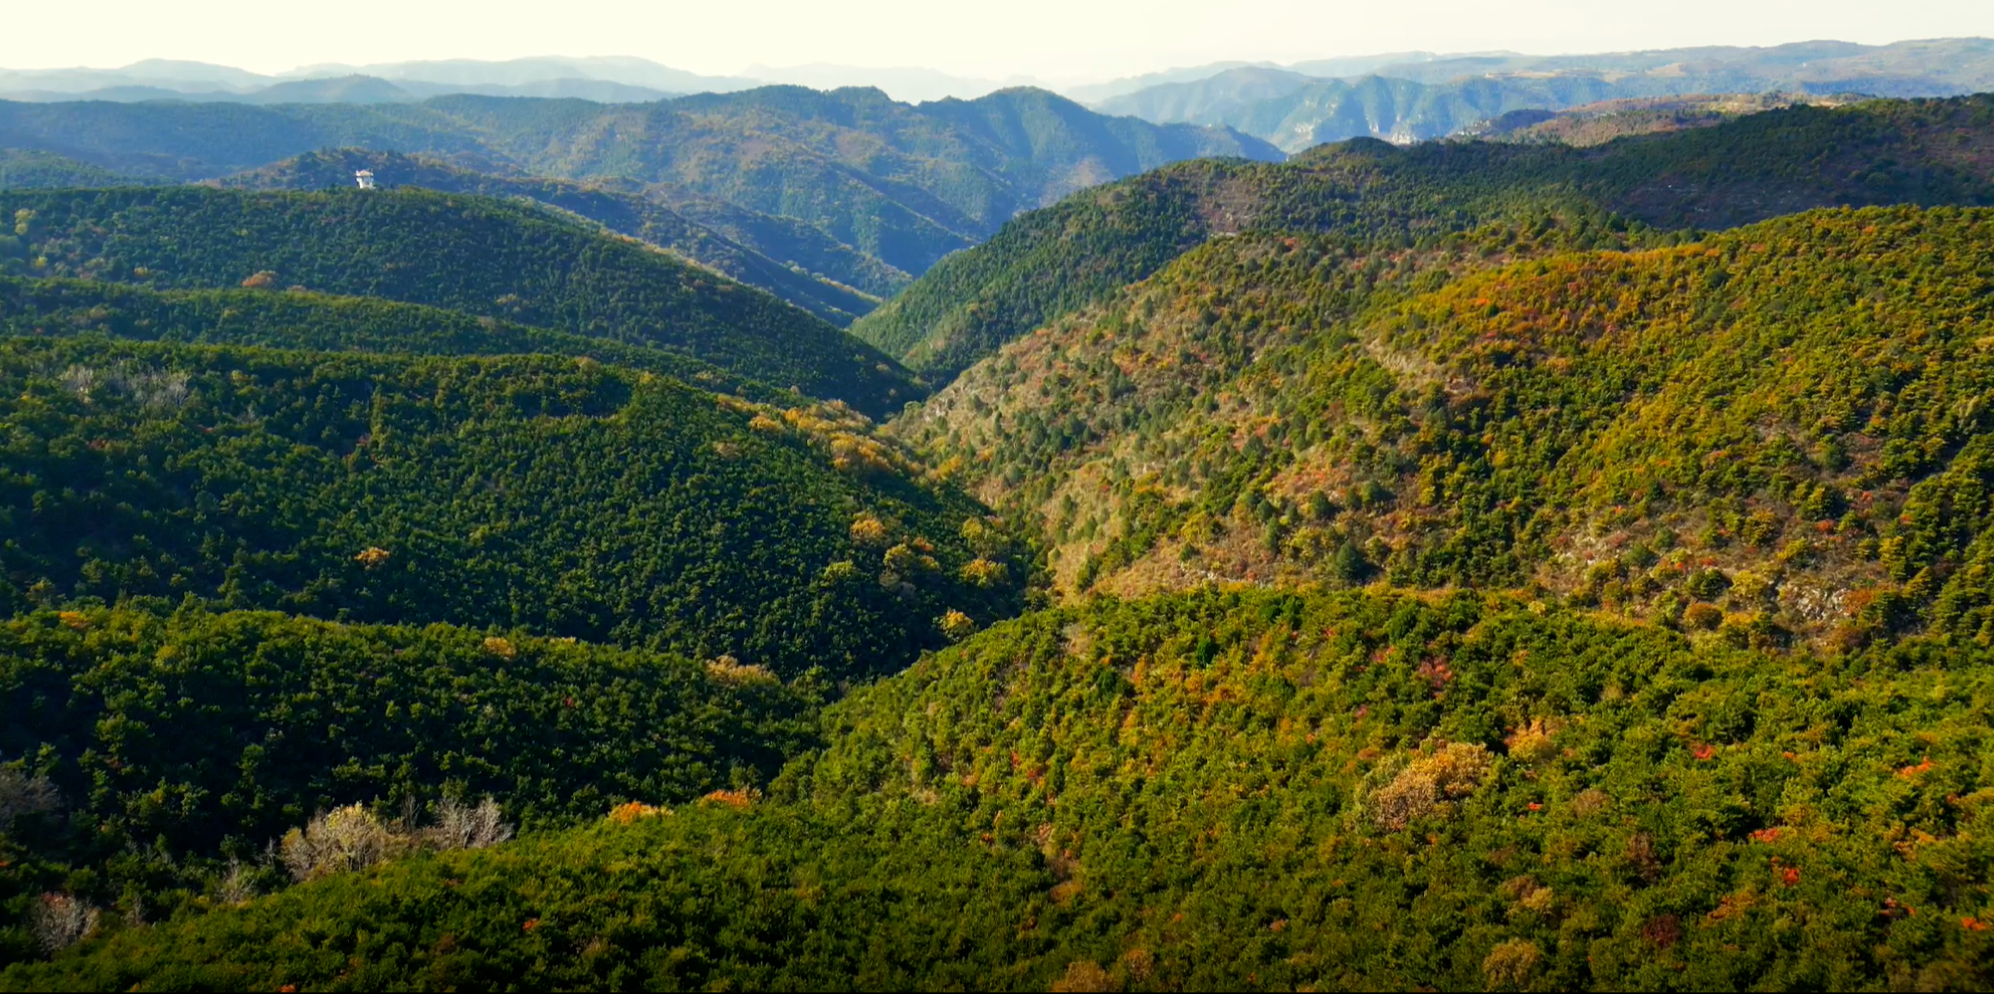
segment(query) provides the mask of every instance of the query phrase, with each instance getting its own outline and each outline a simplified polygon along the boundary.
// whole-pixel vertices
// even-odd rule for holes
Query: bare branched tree
[[[31,911],[31,927],[39,943],[48,953],[53,954],[86,938],[98,922],[99,910],[84,901],[68,894],[45,893]]]
[[[363,869],[387,858],[398,847],[392,833],[364,806],[353,804],[316,815],[303,829],[292,829],[281,842],[281,859],[294,878],[302,881],[344,871]]]
[[[490,795],[486,795],[475,807],[453,797],[445,797],[437,808],[437,823],[430,830],[431,837],[440,849],[482,848],[509,840],[514,834],[514,829],[503,821],[500,807]]]
[[[0,833],[9,830],[16,819],[26,816],[52,812],[59,809],[61,804],[59,795],[51,782],[45,777],[30,777],[14,767],[0,768]]]

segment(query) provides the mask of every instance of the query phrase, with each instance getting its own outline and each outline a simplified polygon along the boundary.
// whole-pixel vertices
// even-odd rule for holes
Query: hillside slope
[[[1517,142],[1553,142],[1577,146],[1600,145],[1623,137],[1714,126],[1741,116],[1801,104],[1833,107],[1852,102],[1849,98],[1800,94],[1769,93],[1765,94],[1706,94],[1675,97],[1625,99],[1571,107],[1560,112],[1520,111],[1503,115],[1466,131],[1465,136]]]
[[[170,615],[126,608],[32,612],[0,624],[0,755],[20,757],[46,801],[23,805],[21,766],[7,768],[6,872],[0,879],[0,961],[29,953],[19,923],[44,891],[70,889],[90,900],[125,899],[136,914],[155,918],[185,909],[220,880],[245,890],[279,884],[284,871],[264,861],[267,847],[322,812],[357,803],[402,830],[448,816],[449,799],[494,799],[508,825],[531,831],[594,819],[608,805],[635,799],[685,801],[714,790],[765,784],[789,757],[814,741],[816,688],[806,681],[789,688],[758,669],[714,665],[671,655],[445,626],[347,626],[263,612],[213,612],[183,607]]]
[[[970,101],[943,101],[917,106],[894,102],[874,88],[849,88],[826,93],[799,87],[768,87],[637,104],[454,95],[411,104],[307,104],[254,107],[236,104],[0,103],[0,146],[48,151],[122,173],[174,182],[217,178],[321,149],[355,147],[447,158],[472,168],[575,180],[665,184],[761,213],[799,218],[845,246],[909,273],[920,273],[942,256],[981,241],[1015,213],[1052,202],[1082,185],[1113,179],[1183,158],[1218,154],[1278,160],[1280,151],[1258,140],[1221,129],[1104,117],[1042,90],[1006,90]]]
[[[765,800],[736,795],[666,811],[624,810],[594,828],[472,852],[418,857],[158,926],[120,929],[46,964],[0,972],[7,989],[475,987],[845,989],[1702,989],[1899,986],[1968,990],[1986,984],[1986,671],[1971,648],[1922,644],[1836,657],[1780,656],[1493,599],[1209,592],[1035,615],[1003,625],[830,709],[828,748],[794,764]]]
[[[767,213],[802,218],[843,242],[911,273],[923,272],[944,255],[976,243],[1017,212],[1051,203],[1072,189],[1184,158],[1209,155],[1281,156],[1271,147],[1226,131],[1105,118],[1039,90],[1006,90],[972,101],[942,101],[917,107],[896,103],[877,90],[853,88],[826,93],[799,87],[771,87],[728,94],[702,94],[655,104],[606,107],[578,104],[548,107],[540,117],[523,119],[513,102],[464,97],[442,98],[429,106],[488,133],[491,148],[534,174],[668,183]]]
[[[548,355],[590,359],[633,370],[668,376],[717,393],[733,394],[755,402],[791,406],[808,402],[802,395],[746,379],[678,352],[565,333],[421,305],[299,291],[235,290],[161,290],[89,280],[0,278],[0,333],[41,338],[98,334],[123,339],[209,345],[242,345],[313,351],[455,356]]]
[[[630,241],[614,238],[531,207],[494,199],[418,191],[344,191],[312,193],[260,193],[183,188],[0,193],[0,214],[14,218],[24,244],[14,269],[34,274],[129,282],[160,288],[285,287],[425,304],[593,337],[675,350],[749,378],[848,403],[876,417],[919,395],[921,389],[890,360],[830,325],[769,296]]]
[[[895,427],[997,505],[1039,516],[1057,550],[1057,575],[1071,590],[1191,586],[1212,580],[1363,582],[1377,575],[1406,586],[1533,586],[1672,624],[1735,626],[1739,639],[1824,638],[1847,644],[1912,628],[1968,636],[1994,631],[1984,586],[1994,534],[1982,493],[1987,455],[1979,396],[1994,380],[1986,348],[1994,213],[1903,208],[1802,214],[1662,251],[1564,254],[1499,229],[1431,251],[1382,256],[1345,243],[1279,236],[1244,237],[1202,248],[1111,302],[1003,349]]]
[[[1436,142],[1400,149],[1369,140],[1325,147],[1281,165],[1185,163],[1077,195],[1052,208],[1021,216],[983,245],[952,257],[853,328],[853,332],[935,378],[946,378],[1002,344],[1148,275],[1205,239],[1255,229],[1315,232],[1414,244],[1499,221],[1533,224],[1548,215],[1591,227],[1625,228],[1608,214],[1664,229],[1723,228],[1822,206],[1904,203],[1994,205],[1994,96],[1937,101],[1880,101],[1834,109],[1797,107],[1753,115],[1710,128],[1624,140],[1589,149]]]
[[[27,189],[125,185],[136,185],[137,181],[105,169],[52,153],[22,149],[0,148],[0,189]]]
[[[795,271],[796,257],[830,256],[839,276],[858,279],[889,294],[900,282],[880,283],[883,275],[894,272],[884,263],[848,249],[802,223],[759,214],[726,226],[737,231],[750,227],[788,229],[776,241],[783,258],[775,258],[667,205],[662,191],[646,194],[565,181],[498,176],[456,167],[439,160],[353,149],[314,152],[223,179],[219,185],[236,189],[318,191],[352,187],[356,171],[372,171],[380,188],[420,187],[443,192],[522,198],[588,219],[618,233],[653,244],[747,284],[755,286],[841,326],[875,307],[877,298],[830,275]],[[754,215],[743,207],[732,212]]]
[[[977,503],[911,479],[904,460],[868,437],[863,420],[835,409],[780,409],[707,393],[667,378],[564,357],[412,358],[120,342],[96,338],[0,341],[1,418],[9,427],[2,513],[15,527],[0,557],[7,581],[0,594],[13,612],[78,599],[154,596],[359,621],[469,624],[666,648],[699,658],[728,656],[790,675],[814,668],[853,674],[890,670],[946,638],[940,621],[953,609],[977,624],[1016,610],[1027,571]]]

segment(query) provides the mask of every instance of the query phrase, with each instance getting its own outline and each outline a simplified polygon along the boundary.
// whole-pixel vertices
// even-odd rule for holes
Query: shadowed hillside
[[[613,341],[678,350],[746,377],[850,403],[877,416],[922,392],[902,369],[836,328],[768,295],[625,239],[614,238],[529,206],[494,199],[413,191],[341,191],[306,194],[258,193],[184,188],[0,194],[0,214],[17,219],[18,272],[136,283],[157,288],[287,287],[421,303]]]

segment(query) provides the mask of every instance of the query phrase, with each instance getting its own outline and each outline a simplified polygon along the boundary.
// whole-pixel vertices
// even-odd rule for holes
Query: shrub
[[[226,870],[216,884],[215,896],[223,905],[238,906],[253,900],[258,894],[254,872],[239,860],[231,859]]]
[[[1051,984],[1051,990],[1057,992],[1102,992],[1121,989],[1108,972],[1093,961],[1082,961],[1072,962],[1062,976]]]
[[[1496,945],[1485,958],[1482,964],[1482,971],[1490,990],[1524,986],[1542,959],[1542,952],[1536,944],[1526,939],[1516,938]]]
[[[975,632],[976,626],[973,620],[965,613],[955,610],[950,610],[936,622],[945,636],[952,641],[960,641]]]
[[[888,539],[888,530],[885,524],[876,516],[869,514],[863,514],[854,520],[849,530],[850,538],[853,543],[863,546],[871,546],[884,545]]]
[[[1557,729],[1541,718],[1532,720],[1528,725],[1519,728],[1505,740],[1508,755],[1512,758],[1528,764],[1540,763],[1555,756],[1558,750],[1552,738]]]
[[[669,809],[633,801],[614,807],[607,816],[609,822],[626,826],[644,818],[659,817],[670,814]]]
[[[1002,563],[979,557],[964,565],[959,572],[961,579],[974,586],[981,588],[989,588],[1002,584],[1008,577],[1007,567]]]
[[[1401,830],[1414,821],[1432,814],[1445,814],[1448,803],[1470,795],[1493,771],[1493,760],[1484,746],[1457,742],[1448,744],[1437,753],[1414,760],[1398,771],[1391,781],[1374,791],[1370,798],[1369,815],[1376,825],[1390,831]]]
[[[902,575],[918,572],[933,572],[939,569],[939,563],[934,557],[923,552],[914,543],[900,543],[887,550],[881,559],[885,567]]]
[[[1684,623],[1690,627],[1705,630],[1714,630],[1723,622],[1724,612],[1712,603],[1698,602],[1689,606],[1685,611],[1683,617]]]
[[[715,680],[734,685],[774,682],[777,678],[770,670],[761,665],[743,664],[732,655],[723,655],[706,663],[706,672]]]

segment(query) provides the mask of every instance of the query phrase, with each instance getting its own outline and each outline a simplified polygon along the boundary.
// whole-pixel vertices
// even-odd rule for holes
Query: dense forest
[[[1904,203],[1994,206],[1994,96],[1950,100],[1869,102],[1836,109],[1801,106],[1752,115],[1709,128],[1631,138],[1588,149],[1491,143],[1428,143],[1399,149],[1370,139],[1320,147],[1279,165],[1201,161],[1181,164],[1076,195],[1054,207],[1022,216],[981,246],[951,257],[854,327],[853,332],[937,379],[952,375],[1012,339],[1143,278],[1203,241],[1254,229],[1371,237],[1418,247],[1491,222],[1525,222],[1552,213],[1573,224],[1607,218],[1615,229],[1637,224],[1675,231],[1729,227],[1817,207]]]
[[[1718,125],[1748,115],[1800,104],[1833,107],[1853,102],[1855,98],[1772,92],[1626,99],[1606,101],[1555,111],[1529,109],[1503,114],[1467,132],[1475,137],[1504,141],[1560,144],[1581,147],[1597,146],[1626,136],[1671,132]]]
[[[107,170],[49,152],[0,147],[0,189],[72,188],[117,185],[134,185],[136,181]]]
[[[428,355],[485,355],[540,354],[587,358],[634,370],[670,376],[716,392],[735,394],[755,401],[798,406],[804,395],[751,381],[677,351],[561,332],[439,308],[369,297],[346,297],[301,290],[274,293],[266,289],[160,290],[94,280],[0,278],[0,330],[15,336],[49,337],[100,334],[126,339],[197,344],[266,346],[270,348]]]
[[[1585,601],[1677,623],[1738,626],[1740,639],[1867,638],[1909,626],[1990,638],[1983,396],[1994,384],[1986,347],[1994,212],[1898,208],[1809,213],[1752,226],[1679,248],[1561,253],[1562,233],[1493,228],[1427,252],[1368,253],[1348,242],[1280,236],[1230,238],[1191,253],[1113,302],[1004,349],[894,428],[997,505],[1039,516],[1056,553],[1056,573],[1071,590],[1185,586],[1214,578],[1362,583],[1381,577],[1401,586],[1543,585]]]
[[[1008,543],[972,502],[926,486],[846,408],[769,408],[581,357],[411,358],[131,343],[88,337],[0,342],[0,417],[8,427],[5,516],[28,523],[0,549],[8,602],[17,609],[74,598],[193,597],[234,608],[271,608],[341,620],[523,626],[549,634],[674,648],[709,658],[728,655],[789,674],[820,667],[841,675],[889,670],[942,638],[934,620],[953,610],[984,620],[1015,607],[1013,583],[962,578],[972,560],[1002,566]]]
[[[282,884],[288,875],[264,861],[265,847],[320,812],[361,799],[380,822],[408,831],[462,802],[492,795],[511,824],[531,829],[591,820],[609,806],[635,798],[687,800],[715,790],[751,789],[778,773],[783,758],[813,741],[820,691],[807,679],[785,685],[763,668],[445,625],[377,627],[339,624],[252,611],[213,612],[189,603],[173,610],[49,610],[20,615],[0,630],[0,692],[9,716],[0,747],[26,764],[0,772],[6,803],[8,872],[0,887],[9,922],[21,921],[46,890],[122,907],[135,920],[157,919],[199,906],[220,886],[248,893]],[[0,949],[9,960],[33,955],[34,939],[25,929],[0,929]]]
[[[223,186],[0,190],[0,776],[0,989],[1983,989],[1989,985],[1994,607],[1994,184],[1994,100],[1795,106],[1606,142],[1343,143],[1275,164],[1204,158],[1081,190],[941,262],[847,332],[722,272],[767,263],[806,286],[856,288],[772,247],[809,212],[779,199],[746,210],[753,163],[673,158],[752,112],[829,168],[872,134],[880,170],[994,226],[1033,184],[1088,184],[1178,156],[1161,137],[1029,93],[907,108],[863,92],[774,88],[615,111],[627,134],[555,170],[349,149],[267,160]],[[480,148],[604,122],[602,104],[451,99],[310,113],[477,123]],[[369,164],[408,189],[324,190]],[[588,184],[646,127],[673,136]],[[1110,145],[1134,157],[1095,176],[1078,164]],[[129,120],[165,130],[188,112],[166,104]]]
[[[850,403],[876,417],[917,396],[921,390],[895,363],[830,325],[761,292],[644,247],[513,202],[416,190],[254,193],[182,187],[0,194],[0,213],[15,219],[13,270],[34,275],[80,277],[163,288],[290,287],[435,305],[476,315],[637,344],[675,349],[747,377]]]
[[[460,168],[438,159],[347,149],[311,152],[268,167],[224,178],[218,185],[241,189],[319,191],[354,187],[359,171],[373,172],[378,188],[418,187],[435,191],[527,199],[600,224],[612,231],[658,246],[768,292],[843,327],[909,282],[910,276],[871,256],[852,250],[807,224],[736,207],[714,199],[662,188],[501,176]]]
[[[1971,651],[1916,642],[1846,655],[1771,654],[1469,593],[1438,598],[1209,592],[1038,614],[996,627],[824,712],[830,746],[795,762],[759,797],[739,791],[667,808],[618,808],[593,826],[490,849],[411,856],[374,873],[345,875],[150,928],[123,927],[79,953],[0,975],[13,988],[377,988],[390,987],[712,988],[1652,988],[1688,990],[1888,985],[1967,990],[1985,985],[1985,674]]]

